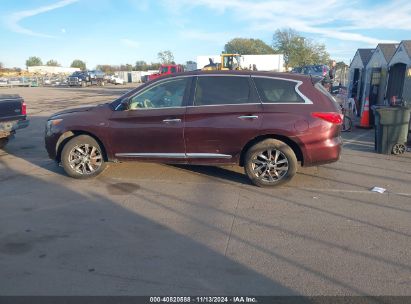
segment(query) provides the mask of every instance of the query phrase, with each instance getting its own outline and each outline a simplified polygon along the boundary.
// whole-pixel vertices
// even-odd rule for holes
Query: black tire
[[[395,144],[392,148],[392,154],[396,155],[400,155],[405,153],[406,151],[407,150],[405,145],[404,144],[400,144],[399,143]]]
[[[63,148],[61,155],[61,163],[66,173],[71,177],[81,179],[91,178],[96,176],[103,172],[106,167],[106,161],[105,163],[102,147],[98,144],[96,140],[89,136],[85,135],[81,135],[74,137],[67,142]]]
[[[296,173],[298,164],[296,156],[293,150],[288,145],[281,141],[273,139],[266,139],[252,146],[246,153],[244,166],[246,174],[252,183],[260,187],[269,187],[281,185],[291,180]]]
[[[3,138],[0,138],[0,149],[3,149],[7,144],[9,140],[9,138],[7,137]]]

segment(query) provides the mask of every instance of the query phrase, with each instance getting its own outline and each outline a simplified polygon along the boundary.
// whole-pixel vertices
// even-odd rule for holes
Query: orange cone
[[[370,98],[366,97],[365,102],[360,122],[360,125],[357,125],[358,128],[371,129],[372,127],[369,122],[370,121],[369,104],[369,99]]]

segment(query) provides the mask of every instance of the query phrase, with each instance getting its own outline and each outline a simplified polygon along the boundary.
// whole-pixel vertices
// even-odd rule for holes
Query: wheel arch
[[[67,142],[73,138],[82,135],[86,135],[92,137],[100,146],[102,150],[103,156],[105,161],[108,161],[108,157],[105,145],[103,143],[99,138],[99,137],[92,133],[87,131],[81,130],[71,130],[63,133],[59,138],[56,145],[56,159],[59,163],[61,160],[61,154],[64,147]]]
[[[293,140],[286,136],[274,134],[264,134],[266,135],[261,135],[249,141],[243,148],[240,155],[240,159],[239,164],[240,166],[244,166],[244,162],[245,156],[249,148],[250,148],[256,144],[266,139],[274,139],[279,140],[285,143],[292,149],[296,156],[297,160],[297,161],[301,162],[301,165],[305,164],[304,163],[304,156],[302,151],[298,144]]]

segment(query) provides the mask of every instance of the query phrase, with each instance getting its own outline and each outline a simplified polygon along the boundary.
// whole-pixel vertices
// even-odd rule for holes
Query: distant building
[[[368,97],[370,106],[384,104],[385,94],[387,85],[388,73],[388,65],[396,51],[398,44],[378,44],[369,61],[366,67],[364,77],[364,87],[362,99],[363,100]],[[373,124],[374,122],[374,116],[372,111],[370,111],[370,123]]]
[[[185,71],[193,71],[197,69],[197,63],[195,62],[189,62],[191,63],[187,63],[185,66]]]
[[[363,96],[364,88],[365,69],[375,49],[369,48],[365,49],[358,49],[355,54],[353,59],[351,62],[349,70],[349,84],[348,89],[349,93],[349,97],[353,97],[357,101],[359,106],[362,106],[363,101],[361,97]]]
[[[388,64],[389,68],[388,77],[388,83],[386,91],[386,99],[390,102],[394,96],[398,99],[403,99],[410,103],[411,103],[411,40],[403,40],[399,45],[395,53]]]
[[[284,64],[284,56],[281,54],[273,54],[271,55],[242,55],[240,65],[244,68],[248,68],[254,66],[260,71],[270,71],[283,72],[285,71]],[[221,55],[210,55],[208,56],[197,56],[197,68],[202,69],[206,65],[210,64],[210,59],[215,63],[221,63]]]
[[[32,66],[28,67],[28,72],[32,73],[45,74],[71,74],[75,72],[76,71],[80,71],[80,68],[65,67],[53,66]]]
[[[145,82],[145,79],[146,81],[148,75],[154,74],[160,72],[157,70],[151,70],[147,71],[119,71],[115,72],[115,76],[116,75],[127,83],[136,83]]]

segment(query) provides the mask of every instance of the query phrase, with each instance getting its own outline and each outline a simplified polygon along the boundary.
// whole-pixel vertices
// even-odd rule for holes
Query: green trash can
[[[408,137],[408,133],[411,109],[407,107],[384,107],[380,108],[375,108],[375,152],[382,154],[403,154],[406,150],[406,145]]]

